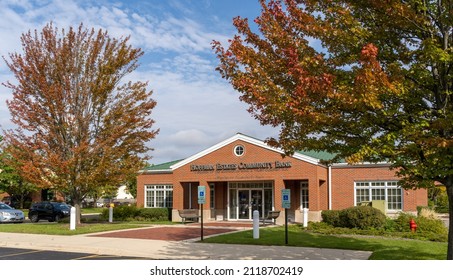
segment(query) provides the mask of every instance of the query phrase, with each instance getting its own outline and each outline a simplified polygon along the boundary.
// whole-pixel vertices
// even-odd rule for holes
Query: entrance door
[[[239,211],[238,215],[238,219],[246,219],[248,220],[253,219],[253,211],[257,209],[259,213],[259,217],[263,217],[263,190],[251,189],[244,189],[242,190],[238,190]]]
[[[268,211],[273,209],[273,186],[272,182],[230,182],[228,188],[228,199],[227,216],[229,220],[253,220],[253,211],[257,210],[259,214],[260,218],[264,217]]]
[[[250,190],[240,190],[238,191],[239,211],[239,219],[250,219]]]
[[[263,190],[251,190],[251,203],[252,207],[251,212],[251,219],[253,219],[253,211],[257,210],[259,212],[259,216],[260,218],[263,217]]]

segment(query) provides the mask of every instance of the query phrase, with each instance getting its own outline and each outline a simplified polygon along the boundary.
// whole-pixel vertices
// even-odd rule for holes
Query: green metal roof
[[[314,158],[318,159],[322,161],[330,161],[336,156],[335,154],[324,151],[297,151],[297,153],[301,154]],[[340,162],[344,162],[343,160]]]
[[[170,170],[170,167],[175,164],[183,160],[184,159],[179,159],[181,160],[177,160],[160,164],[148,166],[144,168],[144,171],[151,171],[166,170]]]

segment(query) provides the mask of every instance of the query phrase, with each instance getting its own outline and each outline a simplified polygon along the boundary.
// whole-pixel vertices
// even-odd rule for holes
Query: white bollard
[[[109,223],[112,223],[113,221],[113,211],[114,205],[112,204],[114,203],[110,204],[109,211]]]
[[[303,208],[303,227],[307,227],[308,225],[308,213],[309,209],[307,208]]]
[[[76,209],[75,207],[71,207],[70,210],[70,230],[75,230],[76,228]]]
[[[255,210],[253,212],[253,238],[255,239],[259,239],[259,211]]]

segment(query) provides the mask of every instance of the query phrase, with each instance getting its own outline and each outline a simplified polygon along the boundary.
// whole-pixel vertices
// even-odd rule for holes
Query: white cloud
[[[212,24],[218,26],[220,31],[205,22],[209,16],[205,14],[197,14],[193,7],[188,8],[186,3],[212,8],[208,3],[178,1],[166,2],[144,2],[138,7],[124,2],[104,0],[99,1],[65,0],[26,1],[0,0],[0,8],[2,12],[0,19],[0,56],[6,56],[10,52],[21,52],[20,35],[29,30],[39,30],[51,20],[57,28],[77,27],[82,21],[86,28],[105,29],[113,37],[131,36],[130,42],[133,46],[142,48],[146,53],[141,60],[141,66],[127,78],[131,80],[149,81],[149,88],[154,91],[153,97],[158,103],[151,117],[156,121],[155,129],[160,128],[160,133],[149,145],[154,148],[152,163],[159,163],[188,157],[239,132],[260,138],[277,135],[275,129],[263,127],[246,112],[247,106],[238,100],[238,95],[227,82],[221,79],[220,74],[215,72],[217,61],[211,49],[211,41],[215,39],[225,43],[231,34],[224,34],[225,26],[231,26],[231,18],[222,23],[219,15],[209,14]],[[11,126],[5,100],[12,98],[8,88],[0,86],[0,124],[4,128]],[[0,83],[13,78],[2,60],[0,66]]]
[[[207,135],[203,132],[199,130],[195,129],[189,129],[187,130],[183,130],[179,131],[174,134],[168,136],[166,140],[167,141],[171,144],[175,144],[180,147],[195,147],[201,145],[208,145],[209,141],[209,136]]]

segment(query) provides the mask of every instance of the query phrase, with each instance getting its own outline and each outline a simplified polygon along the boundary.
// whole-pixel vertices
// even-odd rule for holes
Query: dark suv
[[[64,203],[56,202],[38,202],[32,204],[29,210],[28,216],[31,222],[37,222],[41,219],[48,220],[50,222],[57,221],[57,222],[61,219],[65,217],[69,217],[70,213],[70,206]]]

